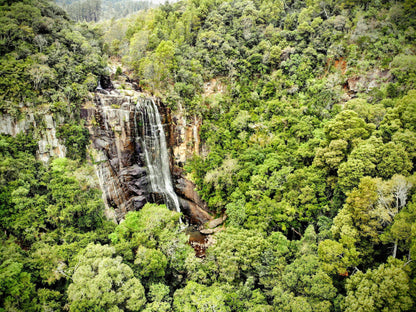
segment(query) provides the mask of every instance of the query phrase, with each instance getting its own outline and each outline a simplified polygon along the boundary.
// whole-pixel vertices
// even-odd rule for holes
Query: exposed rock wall
[[[389,70],[382,71],[377,69],[370,71],[365,75],[357,76],[347,79],[347,86],[349,91],[354,93],[363,92],[368,92],[375,88],[380,87],[382,83],[384,83],[392,81],[392,76]]]
[[[45,114],[36,121],[33,113],[28,113],[27,115],[17,120],[8,114],[0,114],[0,133],[15,136],[20,133],[27,133],[30,129],[43,128],[42,131],[37,131],[38,135],[38,147],[37,158],[45,163],[48,163],[51,157],[66,157],[66,147],[57,139],[56,130],[57,126],[63,122],[63,118],[55,118],[50,114]]]
[[[128,211],[140,209],[147,202],[162,203],[162,198],[150,190],[143,150],[136,138],[135,113],[135,108],[138,96],[144,95],[133,91],[132,96],[119,94],[115,91],[107,92],[97,93],[95,101],[95,107],[82,109],[81,116],[85,119],[92,138],[92,153],[103,194],[107,217],[120,221]],[[195,190],[195,186],[190,181],[186,180],[180,167],[184,164],[176,161],[176,157],[170,157],[171,172],[173,172],[174,188],[179,197],[183,212],[187,215],[192,223],[203,223],[211,219],[207,206],[199,197]],[[155,100],[164,119],[165,130],[168,144],[171,148],[171,154],[175,147],[174,135],[177,131],[171,117],[170,110],[159,101]],[[185,161],[190,154],[183,155],[177,154],[178,158]]]
[[[66,156],[66,148],[58,139],[56,135],[56,131],[57,125],[63,123],[63,118],[58,117],[55,121],[52,115],[45,115],[44,118],[45,124],[45,128],[42,133],[42,137],[38,142],[39,149],[38,147],[37,155],[38,159],[39,159],[45,163],[48,163],[51,157],[56,157],[61,158]]]
[[[201,144],[200,135],[200,128],[202,124],[202,120],[196,116],[188,117],[183,109],[180,109],[176,112],[172,114],[170,110],[166,110],[165,115],[167,119],[166,122],[170,125],[169,130],[169,144],[172,149],[171,163],[175,190],[179,197],[183,211],[191,217],[191,223],[204,223],[212,218],[206,203],[202,201],[196,190],[196,185],[186,178],[183,167],[186,162],[195,155],[206,155],[206,150],[205,145]]]
[[[93,157],[103,193],[107,217],[120,221],[128,211],[140,209],[147,202],[151,200],[148,190],[148,182],[144,161],[139,144],[135,140],[134,112],[135,102],[132,97],[120,95],[114,92],[107,94],[97,94],[95,100],[96,108],[81,109],[81,115],[87,122],[87,126],[91,135],[93,151]]]
[[[201,124],[201,120],[195,116],[188,118],[183,114],[179,112],[179,113],[173,115],[171,125],[171,140],[170,144],[173,148],[173,161],[176,166],[182,167],[188,159],[194,155],[200,155],[201,149],[200,140],[200,136],[199,136]]]
[[[22,118],[18,120],[15,120],[11,115],[5,114],[0,114],[0,133],[14,136],[22,132],[26,132],[29,130],[30,126],[34,124],[35,123],[33,114],[28,114]]]

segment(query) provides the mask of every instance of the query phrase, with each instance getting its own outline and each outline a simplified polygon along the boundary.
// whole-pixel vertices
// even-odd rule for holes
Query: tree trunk
[[[394,244],[393,253],[393,258],[396,258],[397,252],[398,240],[397,237]]]

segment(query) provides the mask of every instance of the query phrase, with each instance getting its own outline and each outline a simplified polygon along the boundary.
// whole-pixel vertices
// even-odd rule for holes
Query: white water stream
[[[169,165],[169,159],[166,142],[165,134],[158,109],[153,99],[139,99],[136,105],[135,115],[136,131],[136,140],[140,141],[144,154],[152,191],[163,196],[165,203],[169,209],[180,212],[180,207],[178,198],[173,188],[172,180]]]

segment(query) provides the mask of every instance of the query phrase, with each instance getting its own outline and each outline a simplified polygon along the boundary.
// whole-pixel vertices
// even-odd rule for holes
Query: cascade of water
[[[145,157],[146,164],[148,169],[150,183],[153,192],[162,195],[167,206],[171,209],[180,212],[180,207],[178,198],[174,191],[169,166],[169,159],[168,155],[165,135],[158,108],[152,99],[139,99],[137,103],[135,112],[136,134],[136,139],[140,141]]]

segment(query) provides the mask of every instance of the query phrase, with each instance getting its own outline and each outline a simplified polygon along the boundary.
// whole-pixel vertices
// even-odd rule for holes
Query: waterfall
[[[158,109],[153,99],[141,99],[138,100],[135,111],[136,140],[139,140],[141,147],[142,147],[149,176],[150,186],[153,192],[160,194],[163,198],[165,203],[169,209],[180,212],[180,207],[178,198],[173,189],[172,180],[169,165],[169,159],[166,141],[165,134]]]

